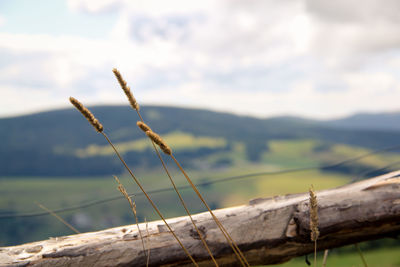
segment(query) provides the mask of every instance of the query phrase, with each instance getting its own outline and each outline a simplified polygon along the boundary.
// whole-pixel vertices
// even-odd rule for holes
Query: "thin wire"
[[[400,145],[390,147],[381,149],[366,153],[359,156],[341,161],[337,163],[319,166],[312,166],[289,169],[277,171],[258,172],[235,176],[231,176],[219,179],[194,184],[198,187],[205,186],[214,184],[243,179],[248,178],[253,178],[259,176],[269,176],[300,172],[304,171],[320,169],[327,169],[339,166],[359,160],[370,156],[400,149]],[[58,209],[54,209],[53,212],[58,213],[72,211],[89,207],[125,198],[121,196],[115,196],[113,197],[105,198],[100,200],[90,201],[86,203],[78,205]],[[27,217],[34,217],[50,215],[48,212],[27,212],[29,213],[9,214],[4,214],[0,215],[0,219],[18,218]],[[145,191],[149,194],[154,194],[168,192],[173,190],[173,188],[167,187],[158,189]],[[177,189],[182,190],[191,188],[191,185],[185,185],[181,186],[177,186]],[[131,196],[138,196],[144,194],[141,192],[137,192],[135,193],[129,195]],[[394,163],[389,164],[389,165],[379,169],[386,169]]]
[[[285,173],[293,173],[308,170],[319,169],[319,167],[313,167],[309,168],[300,168],[278,171],[253,173],[245,175],[233,176],[211,181],[207,181],[200,183],[194,184],[198,187],[211,185],[213,184],[227,182],[233,180],[237,180],[245,178],[253,178],[259,176],[268,175],[277,175]],[[125,198],[121,196],[116,196],[94,201],[90,201],[84,204],[77,205],[59,209],[52,210],[57,213],[72,211],[79,209],[86,208],[97,205]],[[21,217],[33,217],[49,215],[49,213],[45,212],[36,212],[32,213],[8,214],[0,215],[0,219],[16,218]],[[145,191],[149,194],[154,194],[172,191],[173,189],[168,187],[158,189]],[[191,188],[191,185],[185,185],[181,186],[177,186],[177,189],[182,190]],[[139,196],[144,194],[141,191],[130,194],[128,196]]]
[[[397,165],[400,164],[400,161],[397,161],[393,162],[377,169],[371,170],[366,171],[359,174],[354,178],[352,179],[350,183],[351,183],[355,182],[359,180],[363,177],[365,177],[369,176],[369,175],[374,173],[383,171],[387,169]]]

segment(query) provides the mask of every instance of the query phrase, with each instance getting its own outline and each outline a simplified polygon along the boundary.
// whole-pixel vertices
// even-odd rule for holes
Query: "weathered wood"
[[[378,177],[334,189],[317,192],[319,211],[319,221],[320,237],[318,241],[318,249],[334,248],[357,242],[387,237],[395,237],[400,234],[400,170]],[[248,260],[252,264],[265,264],[282,263],[294,257],[312,253],[314,244],[310,241],[308,202],[308,193],[253,200],[247,205],[215,210],[215,214],[236,241]],[[102,231],[62,237],[11,247],[0,248],[0,266],[145,266],[146,262],[135,224]],[[140,225],[150,249],[150,266],[167,266],[190,265],[190,261],[161,221],[149,222],[149,236],[145,231],[145,224]],[[234,266],[238,265],[230,248],[207,212],[192,216],[202,230],[207,242],[221,266]],[[201,266],[212,266],[212,262],[187,217],[168,219],[168,221],[187,248]]]

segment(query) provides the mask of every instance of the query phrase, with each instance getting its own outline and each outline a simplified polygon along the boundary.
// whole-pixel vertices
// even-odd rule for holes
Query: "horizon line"
[[[240,112],[236,112],[231,110],[222,110],[204,107],[192,106],[178,105],[168,104],[152,103],[147,104],[142,104],[141,107],[160,107],[182,109],[200,110],[221,113],[229,114],[238,116],[255,118],[260,119],[288,118],[290,118],[317,121],[330,121],[343,119],[351,117],[358,115],[367,115],[390,114],[395,114],[400,113],[400,110],[384,111],[359,111],[347,114],[347,115],[334,116],[325,118],[321,118],[310,116],[298,114],[288,113],[274,114],[269,116],[268,115],[264,116]],[[28,116],[32,116],[44,113],[56,112],[57,111],[73,109],[73,107],[66,106],[51,107],[40,109],[35,111],[15,113],[16,114],[2,115],[0,113],[0,119],[9,119]],[[126,104],[110,103],[99,103],[97,104],[88,104],[87,106],[92,108],[101,107],[130,107]]]

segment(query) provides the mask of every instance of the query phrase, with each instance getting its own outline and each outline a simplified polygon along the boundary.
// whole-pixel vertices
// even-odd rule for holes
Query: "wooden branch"
[[[334,189],[317,192],[320,236],[318,243],[318,250],[338,247],[357,242],[388,237],[396,237],[400,232],[400,170],[378,177]],[[251,264],[273,264],[285,262],[292,258],[313,252],[313,244],[310,240],[308,193],[253,200],[247,205],[215,210],[216,215],[237,243]],[[135,224],[96,232],[67,236],[11,247],[0,248],[0,266],[146,266],[146,260]],[[140,227],[150,248],[150,266],[173,266],[190,265],[190,261],[161,221],[155,221],[148,224],[150,234],[146,234],[146,225],[141,223]],[[203,232],[207,242],[221,266],[237,266],[236,258],[208,213],[202,213],[193,216],[199,227]],[[180,217],[167,220],[198,263],[202,266],[212,266],[211,260],[187,217]]]

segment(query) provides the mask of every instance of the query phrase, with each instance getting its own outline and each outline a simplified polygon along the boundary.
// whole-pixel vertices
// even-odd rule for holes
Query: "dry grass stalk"
[[[317,198],[315,194],[313,186],[311,185],[309,192],[310,197],[309,198],[310,208],[309,206],[310,218],[311,240],[314,241],[314,265],[317,267],[316,262],[317,240],[319,236],[318,223],[319,225],[318,212],[318,207]]]
[[[209,212],[229,244],[243,266],[250,266],[250,265],[242,252],[230,235],[219,220],[214,214],[197,188],[177,160],[172,153],[170,155],[173,160],[180,170],[197,195]]]
[[[151,141],[156,153],[159,158],[166,173],[169,178],[172,185],[179,198],[181,203],[189,217],[198,235],[210,256],[212,260],[216,266],[219,266],[204,238],[194,221],[189,210],[188,209],[182,197],[177,188],[175,183],[172,178],[162,158],[155,145],[155,141],[151,138],[150,139]],[[146,124],[142,121],[138,121],[137,124],[139,128],[143,131],[149,136],[147,133],[150,132],[156,135],[147,124]],[[162,141],[164,144],[166,146],[165,142]],[[162,140],[160,136],[159,138]]]
[[[324,252],[323,260],[322,267],[326,267],[326,264],[329,251],[328,249],[325,249]]]
[[[35,201],[36,205],[37,205],[41,208],[49,213],[74,232],[78,234],[80,234],[80,232],[74,227],[59,216],[54,212],[51,210],[47,208],[43,205]]]
[[[132,108],[138,111],[140,107],[139,106],[136,100],[131,92],[130,88],[125,81],[119,71],[115,68],[114,67],[113,71],[120,85],[127,97],[130,104]]]
[[[182,203],[182,204],[190,218],[200,238],[205,246],[216,266],[218,265],[213,256],[211,252],[197,227],[194,222],[180,194],[177,189],[169,172],[163,160],[154,143],[158,145],[163,152],[170,156],[177,162],[175,158],[172,155],[172,151],[169,147],[161,138],[161,137],[156,134],[152,131],[150,127],[145,124],[141,115],[138,108],[136,111],[141,121],[137,123],[140,129],[146,132],[146,134],[151,140],[156,153],[160,160],[164,169],[166,172],[172,184]],[[214,215],[208,205],[203,201],[205,205],[208,209],[219,227],[228,241],[233,250],[244,267],[245,265],[250,266],[242,253],[230,236],[223,227],[219,221]],[[182,168],[180,167],[179,163],[177,163],[189,181],[191,182],[188,176],[184,172]],[[119,75],[126,85],[126,82],[122,78],[121,74],[118,72]],[[198,191],[198,195],[200,194]],[[202,199],[201,194],[200,197]]]
[[[172,158],[186,178],[189,183],[195,192],[206,207],[222,232],[243,266],[250,266],[245,258],[243,254],[240,250],[237,245],[226,230],[222,225],[217,218],[213,213],[209,207],[205,200],[200,193],[197,188],[188,176],[174,156],[172,154],[172,150],[159,135],[150,130],[145,133],[152,141],[158,145],[163,152],[172,157]],[[140,124],[142,127],[140,127],[138,122],[138,126],[143,130],[142,128],[146,124]]]
[[[170,155],[172,154],[172,150],[171,149],[159,135],[150,130],[148,131],[146,131],[146,135],[155,143],[156,143],[165,154]]]
[[[117,177],[118,176],[113,176],[117,182],[118,184],[118,189],[122,194],[128,201],[135,218],[136,225],[142,242],[143,252],[147,259],[147,256],[144,241],[143,236],[140,229],[137,214],[136,204],[131,198],[127,192],[125,188],[122,184]]]
[[[182,248],[193,263],[195,266],[199,266],[198,265],[187,249],[180,240],[170,226],[166,221],[164,217],[149,196],[128,166],[127,165],[120,154],[105,133],[102,133],[112,148],[131,176],[135,182],[139,187],[146,197],[154,209],[163,221],[166,226]]]
[[[154,149],[161,162],[162,165],[166,173],[169,178],[172,185],[179,198],[181,203],[190,219],[198,235],[210,256],[212,260],[216,266],[219,266],[212,253],[205,240],[203,236],[199,230],[192,217],[190,212],[187,207],[172,178],[165,163],[162,158],[158,150],[155,145],[155,141],[151,138],[150,139],[151,141]],[[162,140],[158,143],[163,144],[164,151],[165,152],[165,147],[168,147],[164,141],[156,134],[155,134],[147,124],[143,122],[143,119],[138,110],[138,114],[141,120],[137,122],[137,126],[145,133],[150,132],[154,134],[152,135],[158,136],[157,140]],[[159,144],[160,148],[162,147]]]
[[[153,208],[157,213],[163,221],[166,226],[177,241],[186,254],[188,256],[195,266],[199,266],[198,265],[187,249],[180,240],[170,226],[166,221],[164,217],[151,199],[150,197],[144,189],[141,184],[128,166],[116,148],[108,137],[105,133],[104,133],[102,125],[101,127],[101,131],[98,131],[101,133],[112,148],[115,153],[131,176],[132,178],[141,190],[152,206]],[[80,102],[73,98],[71,97],[70,99],[71,103],[86,117],[87,114],[92,115],[90,116],[94,118],[94,117],[90,111],[83,106]],[[88,119],[91,124],[96,128],[94,124]],[[82,112],[82,110],[86,111],[88,112]],[[76,103],[80,103],[77,106]],[[97,120],[94,121],[96,121],[101,125]],[[73,102],[71,98],[74,100]]]
[[[94,116],[83,104],[76,99],[72,97],[69,98],[70,101],[82,114],[99,133],[103,132],[103,126]]]
[[[190,212],[187,207],[172,178],[164,161],[155,145],[156,142],[164,152],[165,153],[169,154],[173,152],[160,137],[152,132],[151,128],[145,123],[140,113],[139,109],[135,109],[141,121],[137,121],[137,126],[143,131],[147,134],[148,131],[151,137],[152,135],[151,142],[156,153],[171,183],[181,202],[181,203],[189,217],[195,229],[212,260],[216,266],[219,266],[205,240],[203,236],[196,225],[192,217]],[[120,83],[123,88],[126,87],[126,83],[121,74],[115,69],[112,71],[115,73],[118,80],[121,81]],[[129,100],[129,95],[128,98]]]

